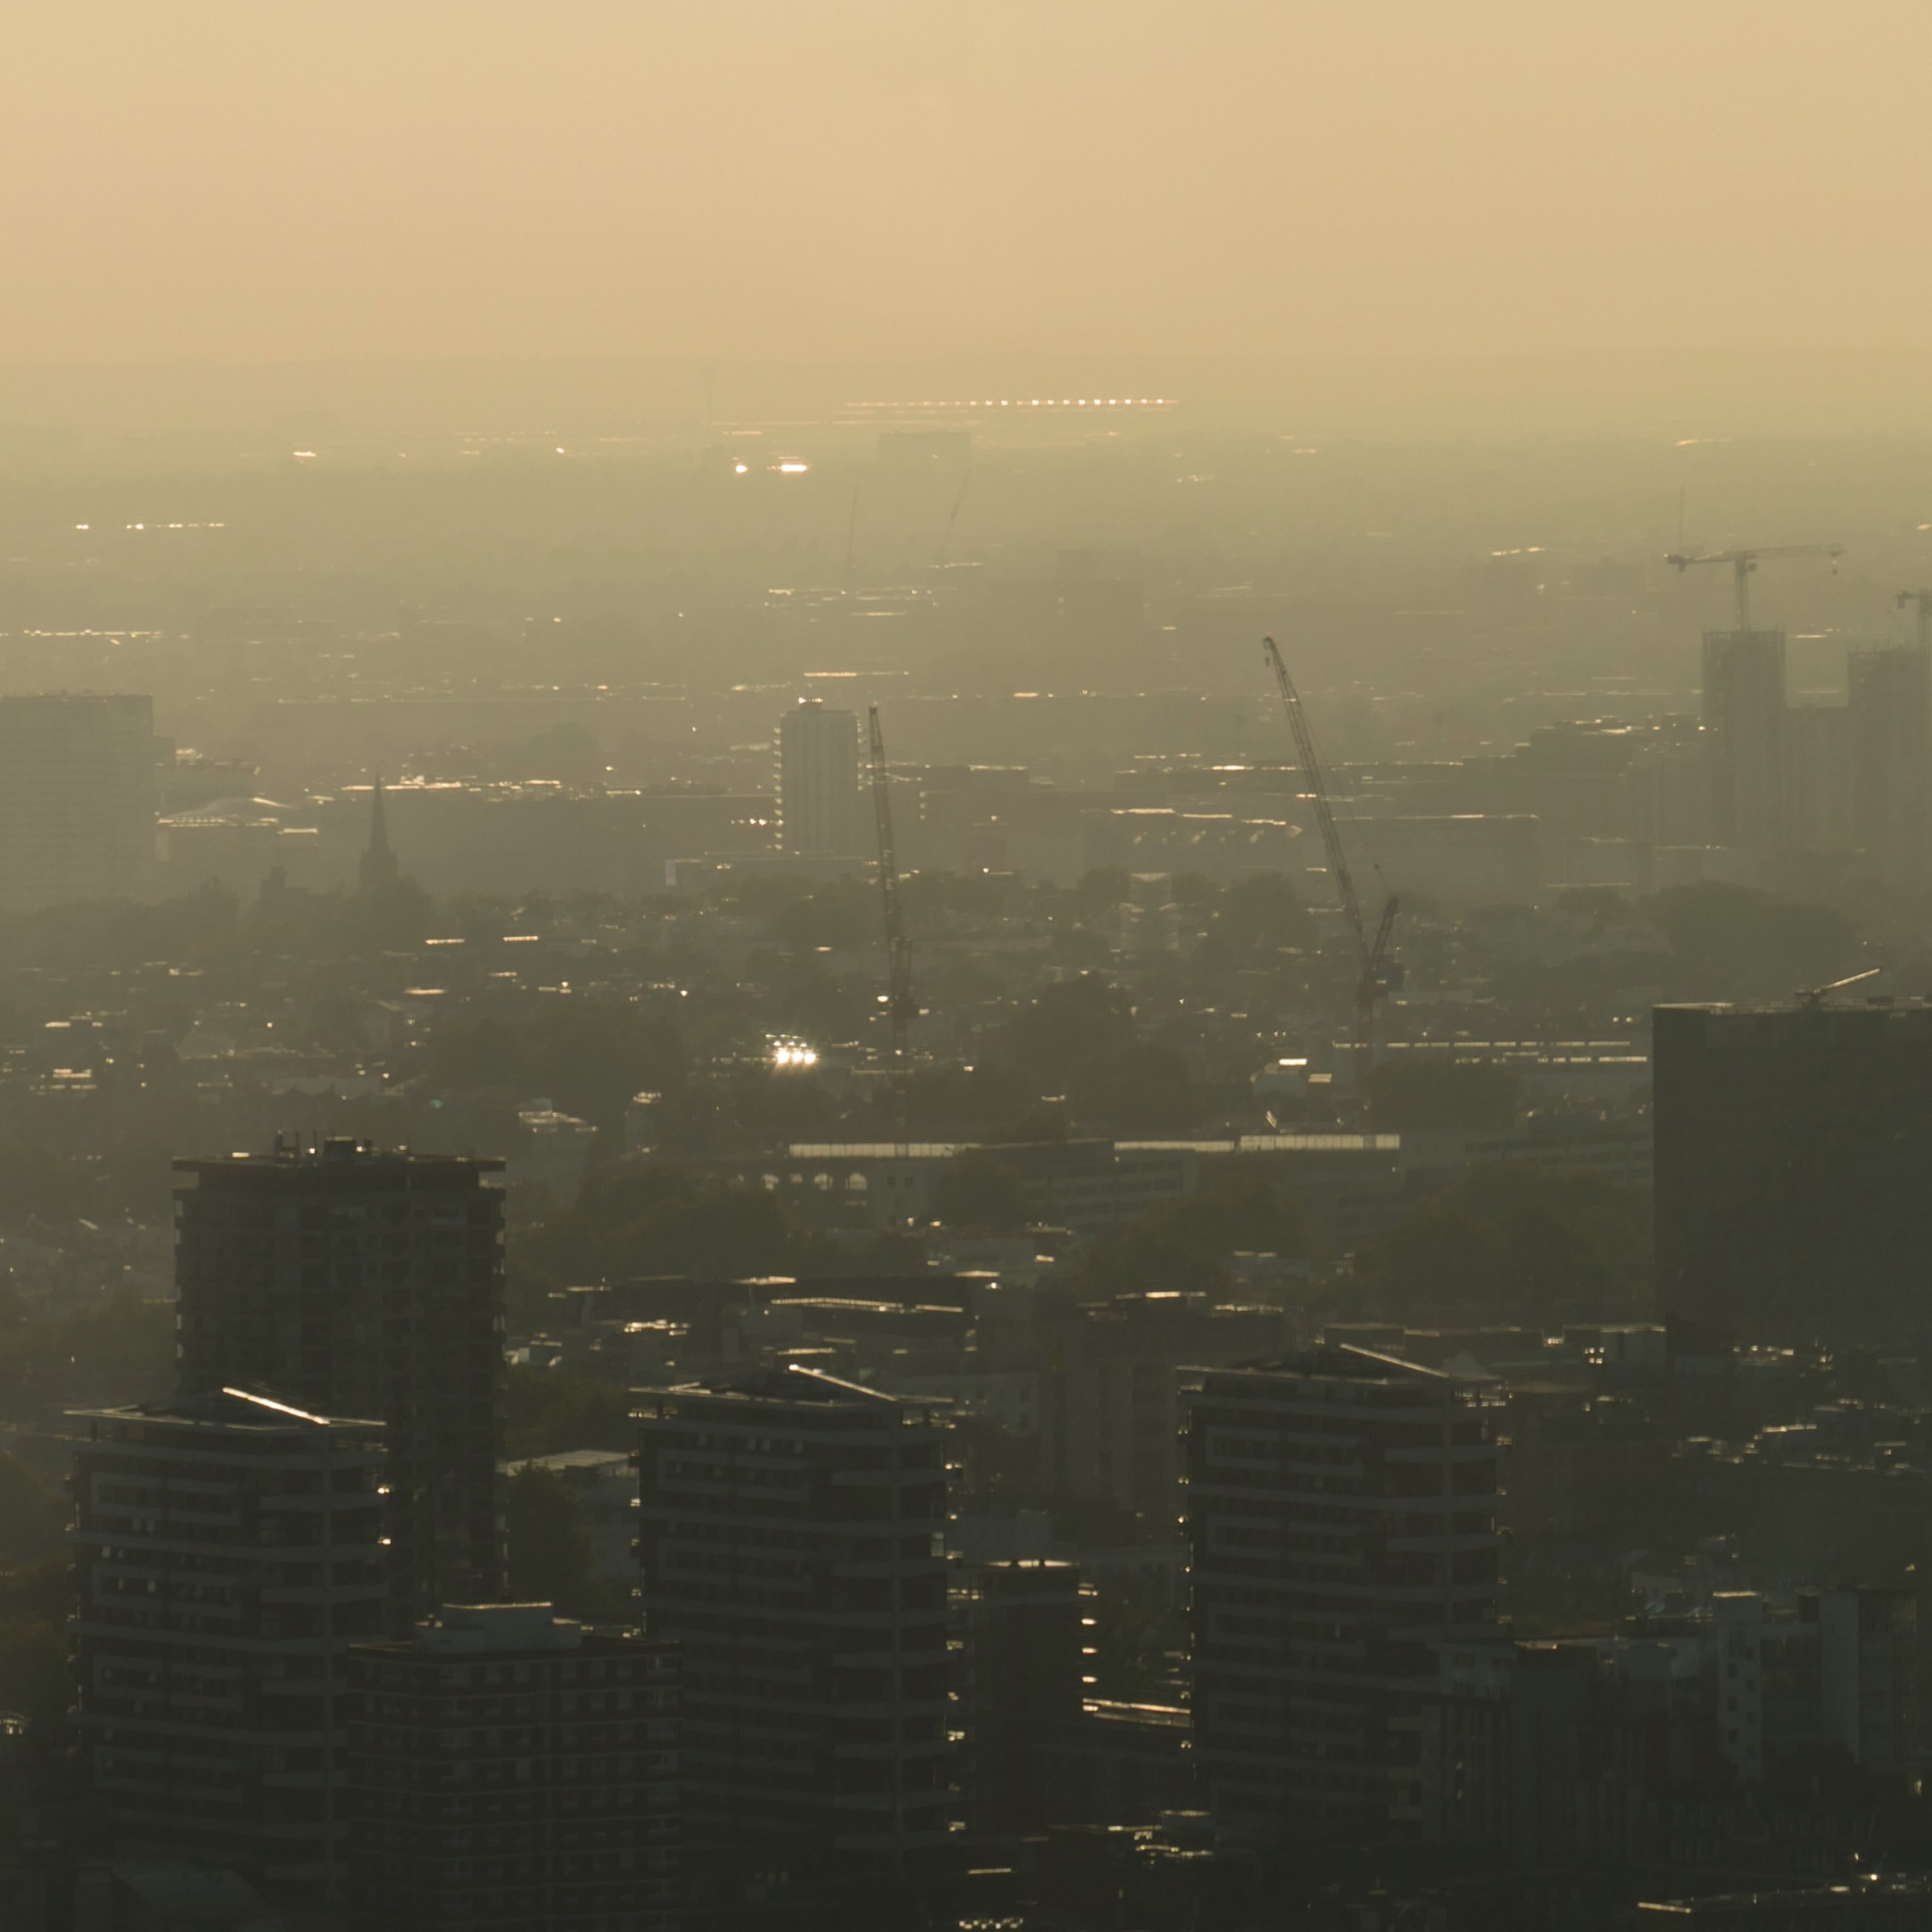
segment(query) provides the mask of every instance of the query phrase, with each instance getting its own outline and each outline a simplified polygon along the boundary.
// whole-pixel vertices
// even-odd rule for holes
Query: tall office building
[[[675,1642],[682,1656],[681,1774],[692,1852],[741,1871],[900,1870],[945,1843],[948,1828],[950,1766],[944,1432],[928,1408],[796,1367],[759,1371],[740,1381],[651,1393],[641,1411],[640,1540],[645,1628],[654,1640]]]
[[[1226,1833],[1257,1843],[1299,1838],[1377,1840],[1415,1834],[1421,1823],[1421,1709],[1439,1681],[1436,1642],[1478,1636],[1498,1617],[1499,1540],[1496,1520],[1500,1462],[1492,1413],[1472,1388],[1444,1375],[1351,1347],[1322,1347],[1262,1367],[1184,1371],[1194,1692],[1194,1754],[1206,1802]]]
[[[0,698],[0,907],[20,911],[77,900],[144,897],[152,884],[158,818],[152,700],[145,696],[58,694]]]
[[[304,1408],[376,1416],[386,1425],[394,1618],[401,1628],[444,1603],[485,1601],[502,1594],[506,1562],[500,1450],[502,1392],[502,1194],[485,1180],[502,1162],[381,1151],[341,1138],[314,1150],[176,1162],[194,1184],[178,1191],[177,1268],[181,1383],[190,1392],[230,1386],[260,1388]]]
[[[412,1932],[439,1924],[506,1932],[663,1931],[677,1923],[676,1653],[667,1646],[586,1629],[540,1604],[447,1607],[404,1640],[358,1646],[349,1659],[353,1688],[350,1866],[359,1925]]]
[[[224,1390],[173,1404],[82,1413],[87,1433],[74,1460],[76,1610],[70,1628],[80,1690],[75,1721],[89,1781],[123,1852],[230,1866],[256,1882],[329,1888],[344,1874],[348,1646],[380,1630],[387,1586],[379,1513],[382,1456],[379,1425],[314,1416],[259,1396]]]
[[[826,706],[820,700],[806,699],[782,717],[777,730],[781,848],[788,854],[847,856],[857,850],[860,830],[858,720],[850,711]]]
[[[1653,1018],[1655,1239],[1659,1298],[1668,1313],[1703,1322],[1742,1340],[1801,1339],[1834,1332],[1880,1336],[1923,1322],[1925,1254],[1932,1251],[1932,1196],[1924,1181],[1932,1166],[1932,1006],[1862,1004],[1838,1006],[1802,1000],[1787,1007],[1667,1006]]]
[[[1786,686],[1785,634],[1781,631],[1707,632],[1702,642],[1703,724],[1709,761],[1711,838],[1714,843],[1756,853],[1772,850],[1784,839]]]
[[[1917,646],[1880,650],[1852,650],[1847,658],[1850,838],[1885,880],[1910,889],[1926,883],[1929,842],[1932,842],[1932,654]]]

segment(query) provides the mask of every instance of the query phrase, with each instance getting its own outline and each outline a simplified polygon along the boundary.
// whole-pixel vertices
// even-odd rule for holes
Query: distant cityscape
[[[1923,1312],[1932,1144],[1932,593],[1879,586],[1836,541],[1694,554],[1416,539],[1391,586],[1364,538],[1316,599],[1269,560],[994,542],[964,512],[1032,532],[1093,451],[870,422],[768,437],[754,476],[734,434],[636,458],[652,488],[765,491],[755,543],[726,496],[693,523],[718,546],[640,618],[362,614],[213,601],[178,625],[20,624],[0,723],[0,1923],[50,1932],[158,1928],[1427,1928],[1916,1926],[1932,1908],[1918,1574],[1932,1564],[1932,1349]],[[1162,491],[1213,482],[1257,528],[1285,460],[1198,435],[1161,400]],[[1413,452],[1352,458],[1396,506],[1426,500]],[[75,553],[88,598],[160,600]],[[807,544],[775,492],[838,510]],[[501,490],[560,515],[537,473],[511,464]],[[424,516],[472,476],[412,481]]]

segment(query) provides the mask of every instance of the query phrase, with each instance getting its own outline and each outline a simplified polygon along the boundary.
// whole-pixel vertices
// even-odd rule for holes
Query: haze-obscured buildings
[[[143,695],[64,694],[0,697],[0,907],[23,913],[67,902],[144,898],[152,890],[155,864],[156,754],[152,700]]]
[[[854,712],[806,698],[782,717],[777,730],[779,842],[784,854],[799,856],[848,855],[857,849],[860,830],[858,720]]]

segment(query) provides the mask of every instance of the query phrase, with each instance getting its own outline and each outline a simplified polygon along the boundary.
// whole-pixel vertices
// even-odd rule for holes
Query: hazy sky
[[[1930,5],[1927,0],[1414,0],[1233,4],[1225,0],[32,0],[9,9],[0,86],[0,361],[628,354],[842,358],[991,350],[1324,355],[1736,345],[1932,344]]]

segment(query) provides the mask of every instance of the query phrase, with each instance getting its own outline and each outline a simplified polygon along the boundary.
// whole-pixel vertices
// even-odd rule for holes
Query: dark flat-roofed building
[[[653,1640],[675,1642],[682,1654],[682,1780],[692,1856],[738,1872],[902,1870],[946,1844],[950,1806],[944,1432],[930,1408],[796,1366],[648,1394],[642,1398],[639,1531],[644,1625]]]
[[[1658,1293],[1666,1312],[1754,1341],[1855,1332],[1862,1339],[1922,1326],[1932,1308],[1927,1263],[1932,1238],[1932,1006],[1802,999],[1789,1006],[1672,1005],[1654,1013],[1655,1220]]]
[[[1499,1589],[1496,1510],[1500,1460],[1491,1411],[1475,1388],[1451,1376],[1356,1348],[1318,1347],[1264,1365],[1182,1372],[1187,1441],[1186,1531],[1191,1550],[1194,1751],[1205,1802],[1233,1838],[1377,1840],[1417,1834],[1421,1825],[1421,1707],[1438,1682],[1435,1642],[1473,1636],[1496,1622]]]
[[[178,1190],[177,1274],[182,1386],[191,1392],[226,1385],[261,1389],[302,1407],[378,1417],[386,1426],[388,1456],[388,1526],[394,1563],[392,1617],[402,1630],[446,1601],[485,1601],[502,1594],[506,1569],[504,1516],[498,1458],[506,1370],[502,1355],[502,1192],[488,1181],[502,1162],[379,1150],[356,1140],[327,1140],[319,1150],[176,1162],[194,1184]]]
[[[168,1404],[76,1412],[88,1432],[74,1459],[76,1610],[70,1628],[80,1694],[75,1720],[89,1785],[105,1808],[118,1849],[130,1855],[229,1865],[259,1883],[328,1889],[342,1874],[347,1649],[380,1632],[387,1591],[379,1504],[383,1459],[380,1424],[313,1415],[257,1396],[226,1389]]]

